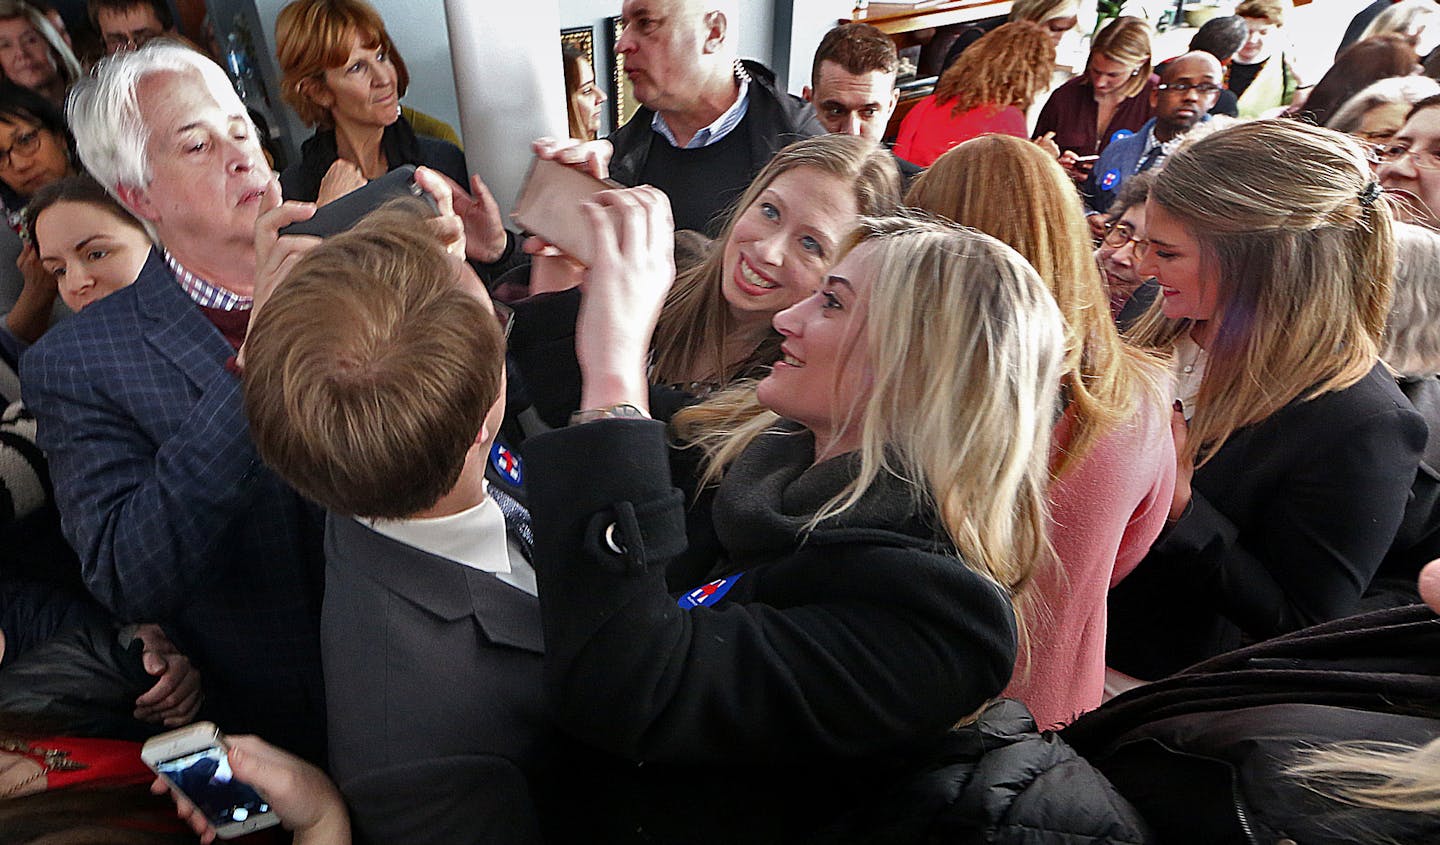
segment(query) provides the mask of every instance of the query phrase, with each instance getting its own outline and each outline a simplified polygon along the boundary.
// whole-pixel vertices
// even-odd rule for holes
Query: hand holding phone
[[[595,257],[592,225],[582,211],[582,204],[601,192],[625,187],[610,180],[602,180],[569,165],[536,156],[515,203],[511,217],[522,228],[540,237],[583,264],[590,265]]]
[[[426,203],[437,216],[440,210],[433,197],[415,181],[415,165],[405,165],[395,169],[359,188],[317,208],[315,214],[308,219],[290,224],[279,230],[280,235],[310,235],[324,238],[348,230],[368,214],[393,199],[408,197],[418,199]]]
[[[160,735],[146,741],[140,757],[167,784],[186,798],[199,812],[220,838],[230,839],[279,824],[280,820],[274,809],[253,787],[237,779],[231,770],[226,743],[214,723],[202,722]]]

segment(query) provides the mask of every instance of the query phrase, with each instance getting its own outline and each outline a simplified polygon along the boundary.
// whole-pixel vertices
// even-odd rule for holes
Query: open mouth
[[[781,350],[782,354],[776,364],[783,364],[790,367],[801,368],[805,367],[805,362],[789,352],[782,346]]]
[[[738,285],[745,293],[755,296],[761,295],[778,288],[779,284],[767,278],[751,267],[743,255],[738,259],[736,275]]]

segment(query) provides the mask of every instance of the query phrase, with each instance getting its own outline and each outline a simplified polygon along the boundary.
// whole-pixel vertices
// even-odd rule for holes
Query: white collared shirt
[[[697,149],[717,143],[725,137],[739,125],[747,110],[750,81],[749,73],[737,62],[735,68],[739,88],[736,99],[732,106],[708,126],[701,129],[682,147],[659,111],[655,112],[652,118],[652,129],[663,136],[674,147],[686,149]]]
[[[378,533],[431,554],[480,571],[495,573],[497,579],[533,596],[538,594],[534,572],[521,549],[507,531],[504,516],[496,502],[487,495],[481,503],[458,513],[436,518],[388,520],[363,520],[366,524]]]

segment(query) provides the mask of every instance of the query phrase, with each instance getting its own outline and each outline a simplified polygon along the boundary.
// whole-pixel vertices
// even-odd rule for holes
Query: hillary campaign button
[[[676,604],[682,609],[687,610],[702,606],[716,605],[729,591],[744,573],[737,574],[716,580],[688,592],[681,596]]]
[[[492,466],[504,480],[516,486],[520,486],[522,482],[522,471],[520,459],[508,448],[497,442],[492,447],[491,458]]]
[[[1112,169],[1103,174],[1099,183],[1099,187],[1103,190],[1111,190],[1116,185],[1120,178],[1120,173],[1118,169]]]

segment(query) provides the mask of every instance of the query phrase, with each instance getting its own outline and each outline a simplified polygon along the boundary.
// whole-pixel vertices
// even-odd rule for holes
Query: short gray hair
[[[166,39],[156,39],[136,51],[122,51],[101,60],[90,74],[72,89],[67,102],[67,117],[81,161],[98,182],[118,198],[118,187],[146,188],[152,177],[147,147],[151,133],[142,116],[137,90],[142,80],[151,74],[165,72],[196,75],[219,104],[235,104],[254,133],[253,123],[223,70],[210,59],[190,48]]]
[[[1401,103],[1413,106],[1421,100],[1440,93],[1440,82],[1425,76],[1412,75],[1378,80],[1352,96],[1326,122],[1326,127],[1342,132],[1350,133],[1358,129],[1367,113],[1377,106]]]
[[[1440,233],[1417,225],[1398,223],[1396,227],[1397,259],[1392,301],[1381,350],[1381,356],[1400,376],[1419,377],[1440,373]]]

